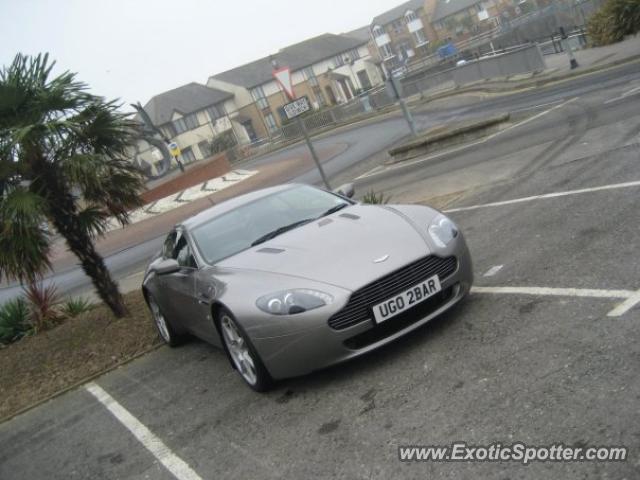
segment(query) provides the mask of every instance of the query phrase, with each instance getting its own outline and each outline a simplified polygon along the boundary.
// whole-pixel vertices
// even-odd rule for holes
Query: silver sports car
[[[300,375],[364,354],[414,330],[454,305],[468,293],[473,280],[471,260],[463,235],[451,220],[434,209],[412,205],[366,205],[352,201],[353,185],[346,185],[333,194],[310,186],[290,184],[257,191],[221,203],[177,225],[167,236],[162,249],[147,268],[142,288],[160,334],[167,344],[176,345],[189,333],[225,349],[231,363],[250,387],[258,391],[266,390],[273,380]]]

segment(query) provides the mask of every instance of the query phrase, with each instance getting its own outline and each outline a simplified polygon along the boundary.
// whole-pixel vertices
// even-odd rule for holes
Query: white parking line
[[[608,317],[617,317],[623,315],[636,305],[640,303],[640,291],[592,289],[561,288],[539,287],[490,287],[474,286],[471,290],[472,293],[489,294],[518,294],[523,295],[546,296],[578,297],[595,298],[622,299],[626,300],[607,313]]]
[[[510,200],[495,202],[464,207],[455,208],[444,210],[445,213],[465,211],[491,207],[495,207],[519,203],[551,198],[587,193],[616,189],[635,187],[640,186],[640,181],[633,181],[588,188],[551,193],[518,198]]]
[[[177,456],[155,435],[95,382],[92,382],[86,385],[85,389],[90,393],[108,409],[138,440],[157,460],[179,480],[202,480],[202,478],[185,462]]]
[[[640,290],[620,304],[615,308],[608,313],[607,316],[614,317],[620,316],[622,315],[638,304],[640,304]]]
[[[625,290],[584,289],[568,288],[534,287],[491,287],[473,286],[471,292],[478,293],[501,294],[521,294],[530,295],[553,296],[581,297],[600,298],[628,299],[634,296],[637,292]]]
[[[637,93],[640,93],[640,87],[637,87],[625,92],[619,96],[608,100],[602,103],[607,104],[608,104],[623,100],[628,97]]]
[[[493,276],[499,272],[503,267],[503,265],[497,265],[492,267],[486,272],[485,272],[483,276],[485,277],[489,277]]]

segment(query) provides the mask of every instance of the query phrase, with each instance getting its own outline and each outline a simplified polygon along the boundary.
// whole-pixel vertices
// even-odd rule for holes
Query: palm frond
[[[50,267],[48,256],[50,245],[50,236],[45,228],[44,203],[42,198],[23,187],[17,186],[10,188],[0,200],[0,276],[22,280],[27,279],[32,279],[41,274]]]
[[[90,206],[78,212],[77,217],[78,222],[83,230],[89,234],[89,236],[93,238],[104,235],[107,229],[109,217],[109,214],[99,207],[94,206]]]

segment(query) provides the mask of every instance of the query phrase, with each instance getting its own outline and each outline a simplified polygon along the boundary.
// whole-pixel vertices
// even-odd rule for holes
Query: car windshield
[[[330,214],[352,203],[345,199],[333,194],[308,186],[299,186],[277,192],[237,208],[193,229],[192,236],[203,258],[207,263],[212,264],[283,233],[324,215]]]

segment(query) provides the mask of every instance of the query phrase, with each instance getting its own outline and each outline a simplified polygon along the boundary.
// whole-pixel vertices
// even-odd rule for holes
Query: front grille
[[[342,310],[330,317],[328,322],[330,327],[338,331],[368,320],[372,318],[371,307],[376,304],[385,300],[432,276],[437,274],[441,282],[456,271],[458,260],[454,257],[443,258],[430,255],[405,266],[377,280],[358,290],[352,294],[348,303]]]
[[[348,339],[343,342],[346,347],[353,350],[361,349],[366,347],[390,336],[408,327],[434,312],[453,298],[455,286],[451,286],[431,297],[408,310],[368,330]]]

